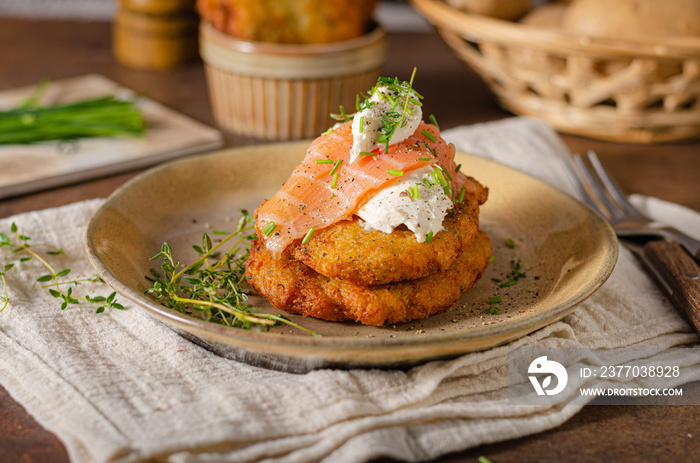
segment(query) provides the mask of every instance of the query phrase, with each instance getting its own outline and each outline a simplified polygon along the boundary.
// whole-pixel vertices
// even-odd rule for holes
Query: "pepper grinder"
[[[199,17],[195,9],[195,0],[119,0],[119,8],[113,22],[113,53],[117,62],[127,67],[146,70],[163,70],[176,67],[198,57],[198,33]]]

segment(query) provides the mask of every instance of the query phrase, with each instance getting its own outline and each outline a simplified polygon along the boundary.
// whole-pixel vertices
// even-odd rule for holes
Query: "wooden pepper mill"
[[[113,23],[113,52],[116,59],[120,64],[131,68],[149,70],[162,70],[175,67],[198,57],[198,32],[199,18],[195,9],[195,0],[120,0],[120,6]]]

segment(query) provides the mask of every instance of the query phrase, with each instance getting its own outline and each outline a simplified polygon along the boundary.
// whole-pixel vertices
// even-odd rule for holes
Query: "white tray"
[[[23,194],[85,180],[149,166],[184,155],[212,150],[223,145],[222,136],[219,131],[174,111],[145,97],[139,97],[137,104],[142,110],[147,126],[143,136],[136,138],[90,138],[68,143],[51,142],[23,145],[0,145],[0,198]],[[100,75],[92,74],[83,76],[51,82],[41,100],[42,104],[62,103],[106,95],[116,92],[129,92],[131,91]],[[0,92],[0,110],[8,110],[17,106],[33,93],[37,87],[33,86]]]

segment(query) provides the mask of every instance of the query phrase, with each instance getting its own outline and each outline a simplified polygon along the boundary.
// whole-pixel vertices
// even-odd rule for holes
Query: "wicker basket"
[[[700,136],[700,37],[670,37],[633,41],[578,36],[564,31],[540,28],[458,11],[439,0],[410,0],[414,7],[433,24],[449,46],[488,83],[503,107],[516,114],[542,118],[560,131],[599,139],[623,142],[648,143],[676,141]]]

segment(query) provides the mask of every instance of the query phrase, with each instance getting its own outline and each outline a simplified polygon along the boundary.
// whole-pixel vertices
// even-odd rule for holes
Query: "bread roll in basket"
[[[452,50],[487,82],[502,106],[516,114],[543,118],[560,131],[601,139],[625,142],[648,143],[676,141],[700,136],[700,36],[691,34],[700,30],[700,0],[614,0],[573,0],[561,26],[509,21],[458,10],[439,0],[410,0],[413,6],[432,23]],[[637,17],[643,22],[633,38],[625,35],[634,29],[628,24]],[[595,17],[595,30],[586,22]]]

